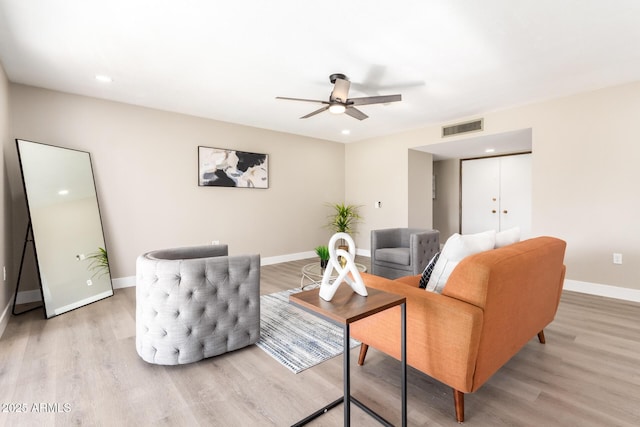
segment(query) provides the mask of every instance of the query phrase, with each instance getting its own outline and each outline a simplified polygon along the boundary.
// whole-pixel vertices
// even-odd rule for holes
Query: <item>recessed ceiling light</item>
[[[60,195],[65,195],[69,194],[69,190],[64,189],[62,190],[61,190],[57,193]]]
[[[491,153],[495,152],[495,149],[493,148],[489,148],[485,150],[485,153]]]
[[[114,80],[109,76],[105,75],[96,75],[95,78],[98,81],[104,83],[110,83]]]
[[[350,130],[346,129],[344,130],[343,130],[340,132],[344,135],[350,135]]]

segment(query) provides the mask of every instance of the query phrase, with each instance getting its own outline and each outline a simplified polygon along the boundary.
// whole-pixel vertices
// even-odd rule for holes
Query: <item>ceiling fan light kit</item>
[[[336,114],[346,114],[359,120],[363,120],[369,117],[354,106],[359,105],[383,104],[401,101],[401,94],[392,95],[374,96],[355,98],[348,99],[350,83],[347,77],[343,74],[336,73],[329,76],[329,81],[335,85],[328,101],[285,97],[275,97],[278,99],[318,103],[323,104],[324,106],[300,118],[305,119],[316,115],[327,110],[331,113]]]
[[[334,114],[341,114],[345,112],[346,111],[346,107],[344,105],[335,103],[329,107],[329,112],[333,113]]]

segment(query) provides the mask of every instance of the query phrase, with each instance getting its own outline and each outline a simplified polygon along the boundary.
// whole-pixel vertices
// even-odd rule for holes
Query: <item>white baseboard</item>
[[[640,290],[614,286],[580,281],[566,279],[564,283],[563,289],[582,293],[630,301],[636,302],[640,302]]]
[[[371,257],[371,253],[370,250],[358,249],[356,251],[356,255],[358,255],[368,257],[370,258]]]
[[[14,294],[12,294],[11,297],[8,302],[6,307],[4,309],[0,318],[0,336],[1,338],[3,334],[9,321],[11,313],[10,310],[11,306],[12,308]]]
[[[563,290],[565,290],[594,295],[636,302],[640,302],[640,290],[608,285],[565,279]],[[314,251],[304,252],[271,257],[261,258],[261,265],[265,266],[274,264],[311,258],[316,256]],[[41,296],[40,290],[31,290],[18,293],[17,304],[41,301]],[[125,277],[112,279],[113,289],[120,289],[135,286],[135,276],[129,276]],[[0,319],[0,331],[2,331],[3,325],[6,326],[9,311],[6,307]],[[370,250],[357,250],[357,255],[370,257]],[[7,307],[11,306],[12,302]]]
[[[130,287],[135,286],[136,280],[135,276],[126,276],[128,277],[118,278],[112,279],[112,284],[114,289],[118,289]]]
[[[287,262],[300,260],[315,257],[317,256],[315,251],[308,251],[306,252],[296,253],[278,256],[269,257],[261,258],[261,265],[263,266]]]

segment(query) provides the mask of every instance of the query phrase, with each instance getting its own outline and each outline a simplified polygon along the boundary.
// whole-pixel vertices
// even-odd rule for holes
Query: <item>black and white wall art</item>
[[[199,186],[243,187],[246,188],[269,188],[268,175],[268,154],[263,154],[246,152],[234,150],[214,148],[198,146],[199,172]]]

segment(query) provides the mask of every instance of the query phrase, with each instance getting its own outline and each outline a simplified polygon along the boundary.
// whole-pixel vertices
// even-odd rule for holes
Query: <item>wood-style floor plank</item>
[[[12,318],[0,342],[0,404],[25,404],[26,413],[0,412],[0,426],[61,426],[76,425],[99,426],[287,426],[342,395],[342,358],[338,357],[295,375],[254,346],[189,365],[168,367],[148,364],[139,358],[135,349],[135,288],[116,290],[113,297],[48,320],[38,311]],[[640,304],[564,291],[556,319],[545,331],[547,345],[538,344],[536,336],[476,393],[465,396],[465,426],[640,426]],[[352,351],[352,390],[354,395],[395,424],[400,422],[399,362],[371,348],[364,366],[355,365],[358,348]],[[451,389],[411,368],[408,375],[408,417],[410,426],[456,426]],[[261,293],[266,294],[300,286],[301,267],[313,259],[261,267]],[[344,420],[340,406],[313,422],[311,426],[340,426]],[[378,426],[377,422],[354,406],[352,410],[352,424],[359,426]],[[357,260],[369,267],[368,257]]]

